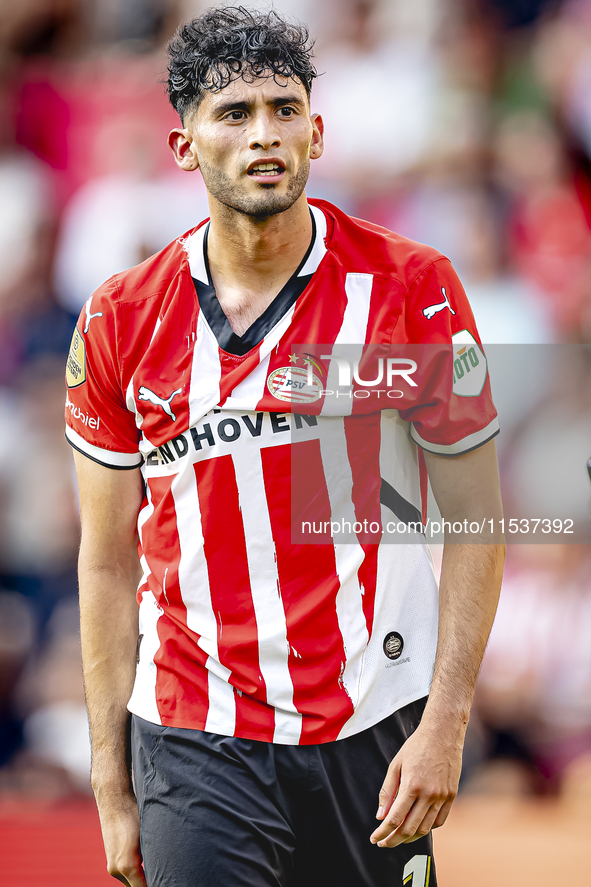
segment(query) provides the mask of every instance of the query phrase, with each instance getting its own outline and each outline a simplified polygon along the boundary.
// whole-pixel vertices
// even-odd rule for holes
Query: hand
[[[136,799],[132,792],[105,795],[99,791],[95,791],[107,861],[107,869],[110,875],[122,882],[127,887],[146,887],[139,842],[139,816]]]
[[[422,723],[407,740],[391,763],[379,795],[379,808],[376,818],[384,821],[369,838],[380,847],[394,847],[402,843],[410,843],[428,834],[432,829],[443,825],[447,818],[457,791],[461,769],[464,729],[449,731],[437,729]]]

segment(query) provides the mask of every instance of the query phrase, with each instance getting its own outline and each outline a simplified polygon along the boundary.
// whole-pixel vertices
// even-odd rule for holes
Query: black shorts
[[[340,741],[306,746],[290,746],[218,735],[195,730],[157,726],[133,715],[132,730],[133,770],[141,822],[141,848],[149,887],[389,887],[436,887],[431,835],[390,850],[370,843],[369,836],[379,823],[375,818],[379,792],[389,764],[407,737],[418,727],[426,699],[408,705],[370,729]]]

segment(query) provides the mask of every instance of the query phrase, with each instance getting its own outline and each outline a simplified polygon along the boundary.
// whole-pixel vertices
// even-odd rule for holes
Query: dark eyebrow
[[[228,112],[235,110],[248,111],[251,106],[247,102],[227,101],[215,106],[214,111],[216,115],[222,116]]]
[[[227,101],[221,103],[214,108],[214,111],[217,116],[223,116],[227,113],[235,110],[247,112],[252,107],[251,103],[240,101]],[[276,107],[281,107],[287,105],[296,105],[300,107],[304,107],[305,103],[298,95],[288,95],[272,99],[268,104],[272,105]]]
[[[297,105],[302,107],[306,104],[299,96],[295,95],[290,95],[275,99],[270,103],[278,107],[289,104]]]

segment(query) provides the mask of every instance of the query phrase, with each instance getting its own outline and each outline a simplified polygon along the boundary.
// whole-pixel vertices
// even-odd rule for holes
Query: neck
[[[208,258],[211,275],[218,300],[234,331],[240,336],[268,306],[293,274],[302,260],[309,246],[312,234],[312,224],[306,198],[304,193],[287,211],[265,218],[258,218],[239,213],[226,207],[210,196],[210,211],[211,221],[208,239]]]
[[[237,212],[210,198],[210,212],[211,220],[208,238],[208,258],[213,278],[217,276],[226,283],[248,280],[248,289],[264,289],[276,279],[287,274],[288,280],[300,263],[309,245],[312,234],[312,225],[306,197],[304,193],[287,211],[264,218],[253,217]]]

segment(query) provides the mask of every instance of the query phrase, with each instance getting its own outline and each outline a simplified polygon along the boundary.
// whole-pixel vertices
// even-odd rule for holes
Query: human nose
[[[278,147],[281,143],[281,139],[274,116],[266,113],[262,113],[257,115],[253,118],[251,130],[249,134],[249,147],[254,150],[259,149],[267,150],[272,147]]]

